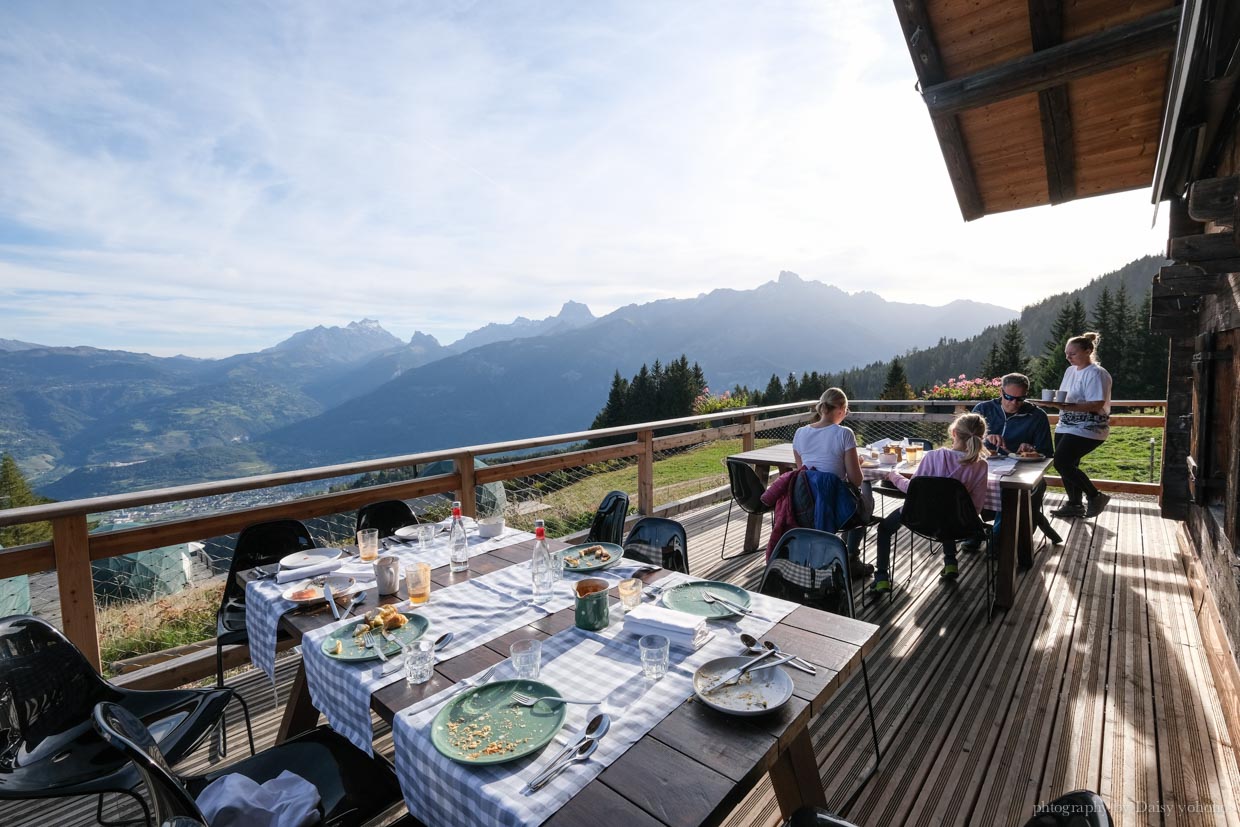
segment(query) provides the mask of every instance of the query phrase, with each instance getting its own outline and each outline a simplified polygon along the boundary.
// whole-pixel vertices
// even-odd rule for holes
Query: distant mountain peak
[[[570,300],[563,304],[556,318],[562,321],[569,321],[578,324],[585,324],[594,321],[596,318],[586,304]]]
[[[319,325],[313,328],[301,331],[263,352],[300,351],[317,353],[331,361],[342,362],[351,362],[375,353],[404,345],[400,339],[384,329],[377,320],[364,319],[350,323],[344,327]]]
[[[416,330],[409,340],[409,345],[413,347],[422,347],[439,348],[441,346],[435,336]]]
[[[804,283],[804,280],[795,272],[785,270],[780,272],[777,281],[780,285],[793,284],[799,284]]]
[[[446,348],[452,353],[458,353],[495,342],[529,338],[572,330],[594,322],[596,318],[585,304],[570,300],[564,303],[557,315],[538,320],[532,320],[523,316],[518,316],[509,324],[491,323],[469,333]]]

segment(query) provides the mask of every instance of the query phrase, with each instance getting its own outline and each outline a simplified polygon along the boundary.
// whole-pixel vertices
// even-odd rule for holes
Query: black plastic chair
[[[622,541],[629,504],[629,496],[621,491],[610,491],[603,499],[594,517],[586,542],[605,542],[619,545]]]
[[[732,555],[724,555],[732,507],[737,504],[746,514],[763,514],[773,512],[773,508],[762,502],[761,497],[767,487],[750,464],[729,458],[724,461],[728,472],[731,496],[729,503],[721,552],[721,559],[731,559],[748,555],[760,550]]]
[[[410,507],[403,500],[387,500],[364,505],[357,511],[355,530],[377,529],[380,537],[387,537],[392,535],[396,529],[416,524],[418,520]]]
[[[104,825],[103,804],[104,793],[127,795],[140,803],[149,825],[151,815],[136,790],[140,775],[96,734],[90,722],[95,704],[104,701],[122,706],[128,713],[147,722],[165,754],[175,763],[191,753],[221,721],[229,700],[241,700],[248,731],[251,723],[243,700],[230,689],[188,689],[141,691],[117,687],[101,678],[79,650],[62,633],[39,618],[19,614],[0,620],[0,800],[18,800],[98,794],[96,819]]]
[[[910,480],[907,497],[901,513],[901,524],[912,533],[925,537],[933,542],[953,541],[957,543],[980,535],[986,537],[988,619],[993,611],[993,556],[991,552],[992,533],[988,524],[982,520],[967,490],[959,480],[947,477],[921,476]],[[912,576],[911,541],[910,536],[910,583]]]
[[[121,706],[103,701],[93,711],[94,728],[105,741],[137,769],[145,783],[157,821],[189,818],[207,822],[194,800],[207,785],[222,775],[239,773],[261,784],[278,776],[288,769],[312,784],[319,792],[322,824],[340,827],[368,822],[401,801],[400,789],[392,768],[381,756],[368,757],[338,734],[324,726],[309,731],[255,755],[208,774],[199,776],[179,776],[174,774],[165,755],[143,723]]]
[[[217,615],[216,656],[217,686],[223,686],[223,646],[249,642],[245,621],[245,589],[237,581],[236,573],[260,566],[273,566],[286,555],[315,548],[315,543],[304,524],[296,520],[281,520],[260,523],[246,527],[238,536]]]
[[[624,542],[624,555],[628,557],[661,566],[666,569],[688,574],[687,538],[685,530],[679,522],[667,518],[651,517],[643,517],[636,522]]]
[[[767,563],[759,589],[761,593],[831,611],[833,607],[828,607],[828,592],[843,594],[843,607],[848,618],[855,618],[847,549],[843,541],[837,535],[813,529],[795,528],[782,535]],[[865,658],[861,657],[861,667],[871,725],[876,762],[847,804],[852,803],[870,777],[877,771],[882,756]]]
[[[1092,791],[1080,790],[1063,795],[1039,809],[1038,813],[1024,823],[1024,827],[1111,827],[1113,822],[1104,801]],[[856,825],[824,810],[805,806],[795,812],[783,827],[858,827]]]

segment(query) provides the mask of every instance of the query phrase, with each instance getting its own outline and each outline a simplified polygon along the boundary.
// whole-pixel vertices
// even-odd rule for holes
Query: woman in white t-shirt
[[[1067,492],[1068,502],[1051,514],[1062,518],[1093,517],[1100,513],[1110,500],[1109,496],[1099,491],[1080,467],[1081,459],[1100,445],[1108,437],[1112,382],[1110,374],[1097,362],[1096,348],[1100,340],[1099,334],[1091,332],[1070,338],[1065,347],[1065,356],[1070,365],[1062,379],[1060,390],[1067,392],[1067,402],[1034,403],[1052,405],[1061,411],[1055,434],[1054,467],[1061,477]]]
[[[817,421],[801,427],[795,432],[792,445],[797,467],[805,467],[834,474],[860,490],[865,514],[873,512],[873,498],[869,483],[864,483],[858,454],[855,433],[850,429],[840,424],[848,415],[848,398],[840,388],[832,387],[824,392],[815,407],[818,417]],[[846,538],[850,562],[850,574],[854,577],[865,577],[872,573],[873,567],[860,561],[859,551],[865,532],[864,527],[847,531]]]

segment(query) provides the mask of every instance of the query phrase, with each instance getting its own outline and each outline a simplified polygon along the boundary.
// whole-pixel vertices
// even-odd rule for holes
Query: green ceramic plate
[[[704,598],[704,592],[709,591],[745,608],[750,606],[750,595],[743,589],[729,583],[716,581],[695,581],[675,586],[663,592],[662,602],[668,608],[711,619],[733,617],[738,614],[719,603],[707,603]]]
[[[374,649],[366,649],[360,637],[355,637],[354,632],[361,621],[360,617],[357,622],[349,623],[328,635],[321,644],[323,652],[338,660],[349,662],[360,662],[378,659],[378,655]],[[395,641],[388,641],[376,633],[375,645],[383,644],[383,653],[390,657],[400,652],[400,642],[408,643],[423,637],[430,624],[426,617],[413,613],[403,613],[409,622],[403,626],[388,632]],[[337,640],[342,641],[342,652],[336,655],[333,651]]]
[[[555,737],[566,717],[566,704],[554,702],[540,702],[532,707],[522,706],[511,699],[512,692],[518,691],[537,696],[560,695],[551,685],[537,681],[513,679],[493,682],[465,691],[448,702],[433,719],[431,733],[432,743],[440,753],[452,760],[467,764],[497,764],[517,760],[540,750]]]
[[[623,555],[623,548],[616,544],[599,542],[574,545],[557,553],[565,560],[565,572],[591,572],[605,569],[618,565]],[[609,557],[607,561],[600,561],[596,555],[584,556],[581,552],[586,549],[600,546]],[[575,560],[575,564],[569,562]]]

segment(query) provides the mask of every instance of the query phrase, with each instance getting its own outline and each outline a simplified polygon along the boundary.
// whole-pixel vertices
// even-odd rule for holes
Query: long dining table
[[[1051,463],[1050,457],[1045,459],[992,465],[988,477],[991,498],[1003,515],[997,546],[998,569],[995,598],[995,607],[1006,609],[1011,607],[1015,596],[1017,567],[1028,569],[1033,566],[1033,535],[1032,492],[1042,480]],[[768,481],[772,470],[787,471],[795,466],[792,443],[780,443],[732,455],[727,458],[752,465],[763,483]],[[759,551],[763,514],[748,514],[744,551]],[[863,477],[875,479],[885,475],[891,468],[883,466],[878,468],[863,468]],[[895,469],[910,477],[915,470],[903,465]]]
[[[545,825],[718,825],[766,774],[770,774],[781,811],[786,815],[803,805],[824,806],[825,798],[808,725],[856,670],[877,641],[877,626],[803,606],[792,608],[763,637],[811,661],[817,668],[816,676],[792,669],[793,697],[779,709],[754,717],[735,717],[712,710],[690,695],[547,819]],[[512,642],[527,638],[545,640],[575,625],[571,606],[437,663],[431,681],[417,686],[400,679],[372,693],[370,709],[389,724],[404,710],[506,659]],[[455,574],[445,565],[431,570],[433,604],[436,591],[528,561],[534,542],[526,540],[470,558],[471,570]],[[320,714],[309,692],[304,657],[296,673],[277,738],[282,740],[318,725]],[[333,621],[325,603],[314,607],[299,607],[282,615],[279,627],[298,641]],[[651,586],[670,574],[659,568],[635,575]],[[403,601],[403,585],[397,594],[365,602],[361,608]],[[416,812],[412,815],[429,825],[437,824],[435,812]],[[612,588],[612,623],[622,616]],[[238,574],[243,584],[256,578],[253,571]],[[553,551],[567,545],[551,540]],[[737,639],[735,655],[743,650]]]

